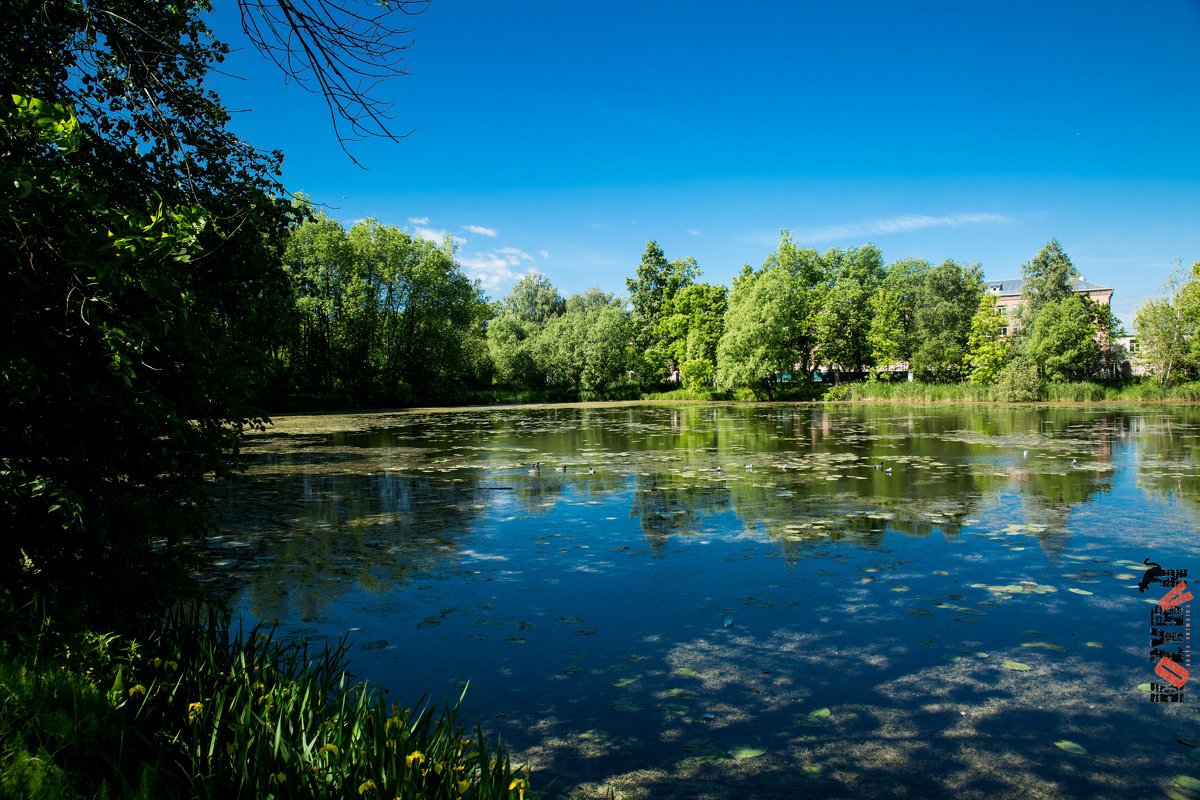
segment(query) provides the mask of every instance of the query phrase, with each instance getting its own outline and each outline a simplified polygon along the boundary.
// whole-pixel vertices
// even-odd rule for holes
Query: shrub
[[[1045,383],[1038,374],[1036,366],[1031,362],[1015,358],[1001,370],[995,389],[995,393],[998,400],[1009,402],[1033,402],[1044,399],[1046,392]]]

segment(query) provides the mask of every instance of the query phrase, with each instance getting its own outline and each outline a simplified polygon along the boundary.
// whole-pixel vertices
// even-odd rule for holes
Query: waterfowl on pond
[[[891,467],[887,467],[888,468],[885,468],[884,472],[889,475],[892,474],[892,469]]]
[[[1027,457],[1028,455],[1028,451],[1029,450],[1025,449],[1022,454],[1023,458]]]
[[[555,469],[556,472],[561,473],[565,473],[568,469],[564,466],[557,466]]]
[[[588,470],[588,474],[595,474],[595,470],[593,468],[589,468]]]

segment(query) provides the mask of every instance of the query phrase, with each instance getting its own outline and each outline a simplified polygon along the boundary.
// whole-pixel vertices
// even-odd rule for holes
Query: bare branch
[[[414,29],[398,22],[397,15],[413,16],[423,12],[432,0],[394,0],[372,3],[367,0],[238,0],[244,34],[264,56],[270,59],[287,75],[307,90],[324,96],[339,144],[353,163],[363,166],[347,149],[347,143],[376,135],[396,142],[412,133],[395,133],[392,129],[392,104],[373,94],[383,80],[409,74],[402,53],[414,44],[408,36]]]

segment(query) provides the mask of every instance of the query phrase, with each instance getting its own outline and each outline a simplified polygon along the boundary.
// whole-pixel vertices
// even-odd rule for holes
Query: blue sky
[[[349,146],[368,171],[355,166],[339,149],[322,100],[291,84],[250,48],[235,53],[212,84],[234,114],[233,128],[257,146],[285,151],[284,180],[290,191],[304,191],[346,224],[370,216],[420,235],[457,237],[459,262],[498,299],[526,272],[543,273],[566,295],[595,286],[623,294],[648,239],[658,240],[668,258],[694,256],[708,281],[728,283],[744,264],[760,265],[786,227],[802,245],[824,250],[875,243],[888,261],[911,257],[981,264],[988,279],[1010,278],[1054,236],[1088,280],[1114,287],[1114,310],[1131,327],[1135,305],[1159,288],[1178,258],[1190,266],[1200,255],[1200,1],[1125,2],[706,2],[581,3],[570,0],[435,0],[412,23],[409,75],[382,84],[379,96],[394,102],[395,128],[413,133],[400,142],[362,141]],[[232,0],[218,0],[209,24],[233,47],[244,47]]]

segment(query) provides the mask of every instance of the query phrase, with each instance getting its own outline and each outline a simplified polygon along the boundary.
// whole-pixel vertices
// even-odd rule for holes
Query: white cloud
[[[686,232],[694,236],[699,236],[700,232],[696,229],[692,228],[690,228],[686,230]]]
[[[522,260],[535,261],[530,255],[519,249],[511,247],[504,247],[493,252],[506,256],[510,263],[517,265]]]
[[[440,244],[444,239],[447,233],[446,229],[434,229],[423,227],[416,227],[414,233],[417,237],[423,239]]]
[[[420,217],[418,218],[409,218],[408,222],[415,225],[428,225],[431,220],[427,217]]]
[[[550,253],[546,250],[539,250],[539,254],[541,255],[543,259],[549,259],[550,257]]]
[[[498,233],[496,229],[487,228],[482,226],[471,224],[461,226],[468,231],[480,235],[491,237],[496,237]]]
[[[934,227],[957,227],[965,225],[1000,224],[1012,222],[1012,218],[1004,215],[991,213],[962,213],[945,216],[910,215],[805,229],[797,229],[792,233],[798,242],[820,242],[864,236],[865,235],[907,233]]]
[[[520,265],[520,258],[515,255],[495,251],[488,253],[476,253],[472,256],[457,255],[457,260],[468,277],[479,280],[486,292],[494,293],[504,285],[514,283],[526,274],[536,274],[536,270],[532,268],[520,273],[512,268]]]

